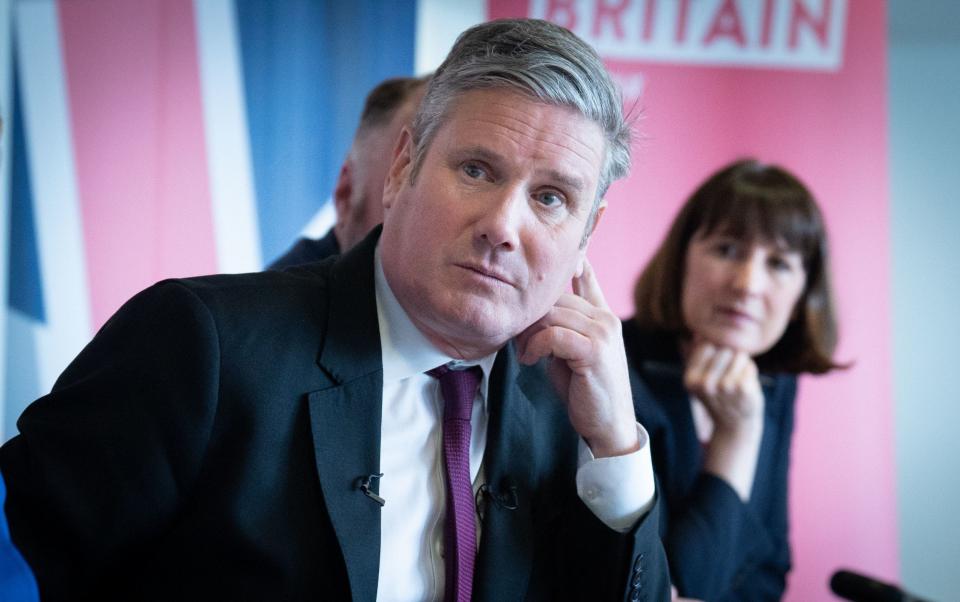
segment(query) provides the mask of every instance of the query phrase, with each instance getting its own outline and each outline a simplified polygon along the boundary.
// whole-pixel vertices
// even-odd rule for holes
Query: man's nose
[[[523,219],[523,213],[527,206],[525,193],[521,187],[509,187],[501,190],[492,196],[482,209],[483,213],[480,217],[478,223],[478,234],[480,238],[492,247],[508,250],[516,250],[519,246],[519,239],[520,225]]]

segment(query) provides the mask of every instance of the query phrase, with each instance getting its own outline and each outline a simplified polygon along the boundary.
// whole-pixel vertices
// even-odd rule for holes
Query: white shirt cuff
[[[599,519],[613,530],[623,533],[629,531],[643,515],[651,509],[654,500],[655,484],[649,447],[649,436],[638,422],[637,426],[641,449],[629,454],[596,459],[589,447],[581,437],[579,448],[579,456],[576,483],[579,497]]]

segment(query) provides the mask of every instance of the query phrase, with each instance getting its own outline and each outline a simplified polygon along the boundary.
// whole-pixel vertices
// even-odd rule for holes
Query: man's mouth
[[[491,266],[486,266],[481,264],[467,263],[458,263],[457,266],[485,277],[513,287],[516,287],[511,277],[501,270]]]

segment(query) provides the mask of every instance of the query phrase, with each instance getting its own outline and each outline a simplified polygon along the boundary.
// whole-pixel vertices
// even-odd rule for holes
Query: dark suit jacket
[[[7,602],[34,602],[39,599],[36,582],[21,554],[10,539],[6,516],[2,509],[3,504],[6,497],[6,491],[4,479],[0,475],[0,600]]]
[[[763,387],[765,402],[763,435],[755,479],[749,502],[745,504],[723,479],[702,472],[703,448],[697,438],[690,408],[690,398],[682,383],[683,367],[674,336],[641,331],[632,320],[624,323],[624,338],[629,362],[638,419],[647,429],[651,439],[651,451],[666,509],[661,515],[661,529],[673,579],[681,595],[711,601],[741,601],[780,600],[785,588],[785,578],[791,564],[787,524],[787,479],[796,390],[796,376],[783,374],[773,375]]]
[[[9,488],[7,509],[13,538],[34,570],[44,599],[375,599],[380,541],[380,506],[359,491],[360,478],[379,471],[382,372],[372,270],[376,232],[350,254],[282,272],[163,281],[128,301],[63,373],[51,393],[32,404],[17,422],[21,433],[0,449],[0,466]],[[580,502],[575,493],[576,436],[540,369],[520,370],[510,345],[499,353],[490,381],[490,417],[485,465],[487,482],[494,488],[517,487],[517,509],[487,503],[476,571],[477,600],[558,599],[666,599],[668,584],[656,508],[625,537],[608,529]]]
[[[339,255],[341,250],[332,227],[322,239],[301,238],[281,256],[268,266],[269,269],[279,269],[319,261],[333,255]]]

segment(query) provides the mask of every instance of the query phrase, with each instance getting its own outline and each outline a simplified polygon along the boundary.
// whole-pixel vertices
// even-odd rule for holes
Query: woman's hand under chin
[[[703,403],[713,423],[713,432],[706,450],[704,470],[727,481],[743,501],[748,501],[752,488],[763,429],[764,399],[755,362],[745,352],[719,346],[704,340],[695,339],[688,350],[684,382],[689,393]]]

